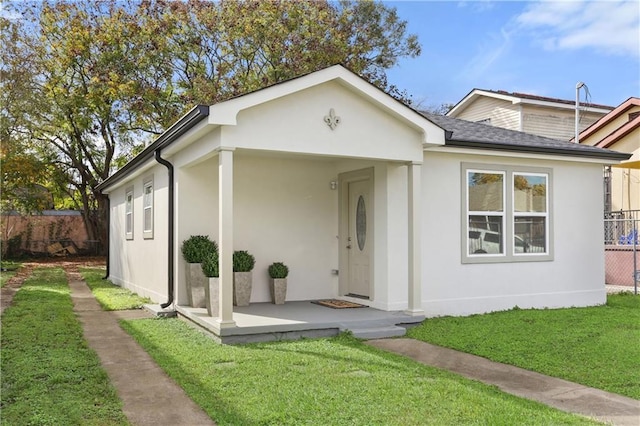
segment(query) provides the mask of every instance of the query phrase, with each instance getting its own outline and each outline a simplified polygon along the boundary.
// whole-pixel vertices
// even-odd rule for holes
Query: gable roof
[[[152,158],[155,152],[172,144],[183,135],[201,122],[206,126],[236,125],[238,112],[329,82],[336,82],[347,90],[356,93],[360,96],[392,116],[422,133],[422,145],[444,145],[444,131],[417,111],[394,98],[366,80],[341,65],[334,65],[327,68],[300,76],[220,102],[211,106],[197,105],[164,132],[151,144],[119,170],[97,186],[98,190],[103,190],[119,181]]]
[[[601,148],[577,144],[493,126],[430,113],[423,113],[427,118],[446,130],[444,146],[517,152],[580,157],[599,159],[617,162],[627,159],[632,155]]]
[[[627,113],[630,109],[640,106],[640,98],[635,97],[631,97],[624,102],[609,113],[601,118],[581,132],[578,139],[582,142],[589,137],[621,116]],[[609,147],[636,129],[640,128],[640,115],[636,115],[635,117],[627,121],[621,126],[613,130],[601,140],[597,142],[596,146],[603,148]]]
[[[455,116],[461,112],[477,99],[484,96],[485,97],[504,100],[516,104],[525,104],[564,109],[575,109],[575,101],[515,92],[509,92],[501,90],[490,90],[474,88],[445,115],[450,116]],[[595,104],[586,104],[582,103],[580,108],[585,108],[586,111],[606,114],[615,107],[605,105]]]
[[[395,99],[364,79],[339,64],[330,67],[266,87],[210,106],[197,105],[172,125],[139,154],[103,182],[98,185],[97,189],[102,191],[121,180],[151,159],[157,151],[165,148],[177,141],[180,137],[198,125],[212,126],[235,125],[238,113],[243,110],[333,80],[347,89],[357,93],[387,112],[415,128],[423,132],[423,146],[432,145],[443,145],[473,148],[588,157],[617,161],[628,159],[629,155],[593,147],[574,144],[452,118],[421,113]]]

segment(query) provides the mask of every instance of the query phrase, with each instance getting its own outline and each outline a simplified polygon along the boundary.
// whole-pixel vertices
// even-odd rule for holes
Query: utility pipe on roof
[[[579,89],[586,85],[582,82],[578,82],[576,85],[576,91],[575,112],[575,143],[579,145]]]
[[[155,152],[155,158],[157,162],[167,167],[168,171],[168,252],[168,301],[160,305],[164,310],[174,302],[174,169],[171,163],[161,157],[161,148],[158,148]]]

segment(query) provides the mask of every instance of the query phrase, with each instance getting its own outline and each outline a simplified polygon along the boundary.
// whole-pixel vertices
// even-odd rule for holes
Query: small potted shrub
[[[268,271],[270,278],[270,291],[272,300],[274,304],[284,304],[286,299],[288,268],[283,262],[274,262],[268,267]]]
[[[186,278],[187,292],[189,300],[189,305],[196,308],[202,308],[206,306],[205,301],[205,287],[207,282],[206,278],[202,272],[201,264],[206,257],[211,254],[218,252],[217,244],[207,236],[199,235],[192,235],[182,243],[181,250],[184,258],[187,263],[187,271]]]
[[[216,251],[205,257],[201,265],[203,274],[208,278],[208,282],[205,286],[205,302],[208,315],[212,317],[219,317],[219,253]]]
[[[233,252],[234,289],[234,304],[238,306],[248,306],[250,301],[252,286],[252,271],[255,265],[255,257],[245,250]]]

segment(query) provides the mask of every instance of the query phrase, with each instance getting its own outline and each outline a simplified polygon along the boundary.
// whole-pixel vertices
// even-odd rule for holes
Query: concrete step
[[[395,337],[403,336],[406,334],[406,330],[404,327],[396,326],[387,326],[385,327],[366,328],[354,329],[349,329],[355,337],[363,339],[375,339]]]

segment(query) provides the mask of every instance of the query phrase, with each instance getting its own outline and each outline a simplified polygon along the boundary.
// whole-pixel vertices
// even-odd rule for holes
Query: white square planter
[[[208,315],[212,317],[219,317],[219,293],[220,285],[218,277],[209,277],[207,285],[205,289],[206,306]]]
[[[189,305],[195,308],[202,308],[206,307],[205,298],[205,287],[207,283],[207,278],[202,271],[201,263],[187,263],[187,275],[186,279],[187,287],[187,292],[189,301]]]
[[[283,304],[285,303],[287,288],[287,278],[270,278],[270,287],[271,297],[274,304]]]
[[[239,306],[249,306],[251,296],[252,286],[252,272],[234,272],[234,305]]]

